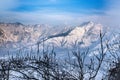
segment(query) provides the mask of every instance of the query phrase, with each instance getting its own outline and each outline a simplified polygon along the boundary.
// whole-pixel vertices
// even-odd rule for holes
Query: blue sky
[[[79,13],[87,13],[84,11],[89,10],[88,12],[91,13],[95,14],[93,13],[95,12],[89,11],[92,10],[105,10],[107,8],[107,4],[106,0],[18,0],[18,6],[13,9],[14,11],[18,11],[22,12],[23,11],[28,12],[40,10],[48,10],[52,12],[54,11],[57,12],[64,12]]]
[[[21,22],[27,24],[39,24],[43,23],[50,24],[80,24],[81,22],[88,21],[93,21],[101,23],[108,24],[115,20],[109,20],[114,18],[115,19],[117,18],[118,24],[119,22],[119,18],[118,18],[120,10],[118,9],[120,8],[119,5],[120,1],[118,0],[0,0],[0,19],[1,17],[0,21],[13,22]],[[118,13],[115,12],[117,11]]]

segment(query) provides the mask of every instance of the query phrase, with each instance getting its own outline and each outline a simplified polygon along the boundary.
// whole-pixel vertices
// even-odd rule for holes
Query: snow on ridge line
[[[7,23],[1,24],[0,25],[0,29],[4,30],[4,35],[5,33],[6,38],[3,38],[2,42],[1,41],[0,46],[4,47],[3,42],[5,44],[5,47],[10,47],[10,46],[15,48],[30,44],[35,43],[40,40],[42,40],[42,38],[46,37],[49,39],[46,42],[46,44],[53,43],[58,46],[61,46],[62,45],[62,41],[67,43],[64,44],[64,46],[67,46],[76,41],[79,43],[83,43],[82,44],[81,46],[86,47],[84,46],[89,46],[91,43],[91,41],[96,41],[94,40],[90,40],[93,38],[97,38],[94,36],[97,36],[100,29],[101,29],[101,25],[96,24],[92,22],[90,22],[88,23],[83,25],[83,28],[82,26],[78,27],[75,27],[71,29],[67,29],[67,30],[63,32],[59,32],[58,30],[56,31],[50,32],[50,29],[53,30],[50,28],[49,29],[46,27],[50,27],[48,25],[37,25],[37,28],[36,25],[28,27],[30,26],[27,26],[27,27],[24,25],[19,24],[21,23],[14,25],[12,24],[8,25]],[[2,39],[2,36],[0,36],[0,39]],[[19,25],[18,26],[18,27],[15,26]],[[52,34],[56,33],[55,34],[55,35]],[[60,31],[62,31],[61,29]]]

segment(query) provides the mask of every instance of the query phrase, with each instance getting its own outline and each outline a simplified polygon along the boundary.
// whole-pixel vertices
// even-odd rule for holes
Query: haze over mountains
[[[55,45],[56,46],[68,46],[66,47],[70,46],[76,42],[80,44],[82,46],[80,47],[85,47],[90,45],[90,44],[98,39],[98,37],[99,33],[102,28],[102,25],[100,24],[96,24],[92,22],[87,22],[87,23],[80,25],[82,26],[72,27],[67,27],[67,26],[64,28],[60,28],[56,29],[52,27],[52,28],[48,25],[24,25],[20,23],[0,23],[0,47],[11,48],[18,48],[23,46],[30,45],[34,44],[43,39],[47,39],[45,41],[46,44],[51,44],[51,43]]]
[[[26,53],[25,51],[29,52],[32,48],[32,50],[37,51],[38,43],[39,45],[39,49],[42,50],[43,48],[43,42],[46,50],[49,48],[51,49],[54,46],[56,48],[56,52],[65,53],[64,51],[67,51],[68,49],[73,50],[73,49],[77,49],[78,45],[83,50],[86,48],[91,48],[91,49],[95,47],[99,44],[99,37],[100,31],[104,30],[103,29],[103,26],[101,24],[97,24],[91,21],[83,23],[79,26],[68,26],[60,27],[60,24],[59,27],[55,26],[50,26],[45,24],[29,25],[25,25],[21,23],[15,22],[17,23],[0,23],[0,52],[3,56],[4,55],[8,54],[8,50],[10,54],[14,53],[18,53],[13,51],[25,50],[21,53]],[[33,52],[35,53],[37,52]]]

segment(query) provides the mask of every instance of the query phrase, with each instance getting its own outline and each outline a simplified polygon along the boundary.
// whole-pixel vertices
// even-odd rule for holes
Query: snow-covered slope
[[[41,32],[45,30],[42,29],[42,27],[46,28],[44,27],[48,27],[44,25],[40,26],[33,25],[35,26],[29,25],[25,25],[18,23],[20,24],[16,23],[1,23],[0,26],[0,34],[1,32],[0,38],[1,42],[0,45],[1,47],[12,48],[16,48],[21,47],[25,45],[32,44],[36,42],[41,34],[43,33]],[[2,44],[3,42],[4,44],[5,45]]]
[[[96,24],[92,22],[88,22],[76,27],[67,27],[67,26],[63,28],[58,27],[51,27],[48,25],[24,25],[20,23],[0,23],[0,48],[14,49],[36,45],[36,43],[42,41],[44,38],[45,40],[44,44],[49,45],[51,44],[57,47],[61,47],[68,48],[74,47],[79,45],[81,47],[89,47],[91,44],[92,43],[98,40],[99,35],[99,31],[102,29],[102,25],[100,24]]]
[[[83,26],[74,27],[74,28],[69,30],[64,33],[60,33],[56,35],[58,36],[53,35],[50,39],[47,40],[48,43],[53,43],[58,46],[65,46],[70,47],[76,45],[80,45],[82,47],[87,47],[91,45],[91,43],[97,41],[97,40],[99,36],[100,30],[102,29],[102,25],[93,23],[94,22],[90,22],[88,23]]]

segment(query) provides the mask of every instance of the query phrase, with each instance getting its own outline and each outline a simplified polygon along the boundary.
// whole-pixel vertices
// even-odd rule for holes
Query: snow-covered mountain
[[[83,26],[73,27],[75,28],[70,29],[67,31],[63,33],[58,33],[57,35],[53,35],[47,42],[52,43],[54,43],[59,46],[61,45],[61,46],[65,45],[66,46],[72,46],[76,44],[78,44],[82,47],[85,47],[90,46],[91,43],[95,41],[97,41],[97,40],[99,36],[100,30],[102,29],[102,25],[93,23],[94,22],[90,22],[88,23]]]
[[[83,48],[84,47],[89,47],[91,44],[92,43],[97,41],[99,36],[100,30],[102,30],[102,26],[101,24],[97,24],[92,22],[88,22],[83,24],[79,26],[73,27],[69,27],[67,26],[63,28],[59,27],[52,27],[48,25],[24,25],[20,23],[16,22],[18,23],[0,23],[0,48],[5,49],[3,48],[11,49],[15,49],[19,48],[32,46],[39,42],[39,43],[43,41],[44,39],[44,43],[47,45],[54,45],[56,47],[63,47],[65,48],[78,46],[78,45]]]
[[[30,44],[37,41],[37,40],[42,33],[42,31],[45,31],[43,30],[42,29],[43,26],[44,28],[48,26],[44,25],[38,26],[37,25],[31,26],[33,25],[24,25],[20,23],[1,23],[0,26],[0,34],[1,32],[0,38],[1,42],[0,46],[3,47],[7,47],[7,48],[11,47],[12,48],[16,48],[21,46],[25,44],[25,45]],[[2,44],[3,42],[4,44],[5,45]]]

